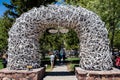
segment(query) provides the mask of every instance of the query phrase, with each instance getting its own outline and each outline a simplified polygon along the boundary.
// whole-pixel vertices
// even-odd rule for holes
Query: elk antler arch
[[[94,13],[93,12],[81,7],[75,7],[68,5],[63,6],[63,5],[58,6],[56,5],[49,5],[46,7],[42,6],[38,8],[34,8],[27,12],[22,14],[19,18],[16,19],[16,21],[12,27],[9,32],[8,47],[8,68],[14,70],[21,70],[26,69],[27,64],[28,65],[32,65],[34,69],[35,68],[39,68],[40,66],[39,46],[39,38],[46,29],[52,27],[59,26],[67,28],[71,28],[75,30],[76,31],[78,36],[81,41],[80,42],[80,67],[84,69],[93,70],[107,70],[111,69],[112,65],[111,54],[109,50],[109,41],[107,35],[108,33],[104,25],[104,21],[103,23],[100,18]]]

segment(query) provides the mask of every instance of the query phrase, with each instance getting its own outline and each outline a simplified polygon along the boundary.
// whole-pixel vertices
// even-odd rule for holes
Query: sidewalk
[[[76,76],[72,73],[68,71],[67,70],[67,66],[65,65],[61,65],[59,66],[55,66],[55,67],[51,72],[47,72],[47,74],[43,80],[77,80]]]

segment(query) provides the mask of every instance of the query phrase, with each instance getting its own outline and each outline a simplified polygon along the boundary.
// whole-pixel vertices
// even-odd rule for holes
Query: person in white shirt
[[[54,67],[54,63],[55,55],[54,56],[53,52],[50,51],[50,53],[49,51],[50,57],[51,69]]]

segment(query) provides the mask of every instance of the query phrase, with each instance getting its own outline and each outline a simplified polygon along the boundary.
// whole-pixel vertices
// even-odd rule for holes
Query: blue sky
[[[2,16],[7,9],[2,3],[4,2],[9,3],[10,3],[10,0],[0,0],[0,18]],[[55,4],[59,5],[62,4],[64,1],[65,0],[57,0],[60,1]]]
[[[64,0],[57,0],[59,1],[54,4],[59,5],[60,5],[64,3],[66,1]]]
[[[9,3],[10,0],[0,0],[0,18],[2,16],[5,11],[6,10],[8,9],[1,3],[5,2]]]

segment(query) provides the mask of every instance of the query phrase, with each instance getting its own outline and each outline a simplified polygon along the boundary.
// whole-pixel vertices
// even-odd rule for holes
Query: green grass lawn
[[[67,67],[69,71],[74,72],[75,67],[77,66],[78,68],[79,64],[70,63],[66,65],[68,66]]]
[[[46,72],[48,72],[52,71],[51,66],[52,65],[48,64],[46,70]]]
[[[66,59],[67,63],[67,67],[69,71],[73,72],[75,67],[78,66],[79,66],[79,64],[80,58],[76,57],[71,57],[73,58],[68,58]]]
[[[50,57],[49,56],[45,56],[45,59],[42,59],[42,61],[50,61]]]
[[[79,62],[80,58],[76,57],[67,57],[69,58],[65,58],[67,59],[65,60],[67,64],[68,70],[70,71],[74,71],[75,66],[79,66]],[[42,60],[42,64],[43,62],[45,66],[47,64],[46,72],[47,70],[48,72],[51,71],[50,63],[50,59],[49,56],[46,56],[45,59]]]
[[[70,58],[68,58],[65,60],[69,63],[67,65],[70,71],[73,71],[75,66],[77,65],[78,67],[79,61],[81,59],[74,57]],[[49,61],[50,63],[50,60],[48,56],[43,60],[41,61],[47,61],[47,65],[48,65],[46,69],[47,71],[51,71],[50,65]],[[0,58],[0,69],[2,69],[3,68],[2,61]]]
[[[1,59],[0,61],[0,69],[2,69],[3,68],[2,61]]]
[[[81,59],[77,57],[69,57],[65,60],[68,61],[79,61]]]
[[[47,65],[46,70],[46,72],[48,72],[52,70],[51,67],[50,63],[50,59],[49,56],[45,56],[45,58],[41,60],[42,65],[40,66],[44,66]]]

